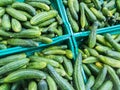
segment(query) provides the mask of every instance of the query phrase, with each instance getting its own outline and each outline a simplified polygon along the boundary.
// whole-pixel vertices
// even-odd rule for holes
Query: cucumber
[[[109,74],[112,80],[115,90],[120,90],[120,80],[115,71],[113,68],[107,65],[105,65],[107,68]]]
[[[107,68],[105,67],[104,66],[102,70],[101,70],[96,78],[94,86],[93,85],[92,90],[96,90],[101,86],[104,81],[107,74]]]
[[[101,9],[101,2],[98,0],[90,0],[94,3],[95,7],[96,8],[99,10]]]
[[[39,23],[39,27],[44,27],[49,25],[53,23],[54,21],[55,23],[55,18],[51,18],[53,19],[50,19],[40,24]]]
[[[99,60],[95,57],[90,56],[90,57],[87,58],[82,60],[82,63],[89,64],[90,63],[94,63],[98,61]]]
[[[75,20],[78,20],[78,16],[76,11],[74,7],[74,0],[68,0],[68,5],[70,12],[72,16]]]
[[[66,53],[66,51],[58,49],[54,50],[49,50],[45,52],[42,53],[46,55],[52,55],[50,54],[57,55],[55,54],[60,55],[65,55]]]
[[[94,75],[98,75],[100,71],[100,70],[96,65],[92,64],[88,64],[88,67]]]
[[[22,28],[21,24],[18,20],[14,19],[12,19],[12,24],[11,22],[12,26],[12,30],[15,32],[20,32]]]
[[[8,39],[7,41],[9,45],[14,46],[20,46],[33,47],[38,47],[40,45],[38,43],[33,41],[34,40],[30,40],[18,39]]]
[[[4,14],[2,20],[2,26],[4,30],[9,31],[11,28],[10,18],[8,14]]]
[[[91,75],[88,80],[85,87],[87,89],[85,90],[90,90],[93,85],[94,85],[95,81],[95,80],[94,76]]]
[[[18,33],[14,34],[14,37],[19,38],[31,38],[29,39],[33,38],[36,38],[40,36],[41,35],[41,31],[32,29],[28,29],[24,30]]]
[[[79,11],[79,1],[78,0],[74,0],[73,4],[74,8],[78,14]]]
[[[46,10],[44,11],[49,11],[50,9],[50,8],[47,4],[38,2],[28,2],[28,4],[36,8]]]
[[[71,25],[74,32],[78,32],[79,31],[79,27],[77,23],[72,17],[70,13],[70,11],[67,7],[66,13],[67,11],[67,15]]]
[[[5,6],[10,5],[16,0],[1,0],[0,3],[0,7],[3,6],[1,7]]]
[[[111,35],[107,33],[105,36],[105,38],[113,47],[116,51],[120,51],[120,45],[113,39]]]
[[[54,55],[49,55],[45,56],[46,58],[55,60],[56,61],[60,63],[63,63],[63,57],[62,56]]]
[[[63,56],[63,63],[65,70],[69,76],[72,76],[73,72],[73,68],[72,63],[70,60]]]
[[[98,90],[104,90],[109,89],[107,90],[112,90],[113,86],[113,85],[112,81],[108,80],[109,81],[104,82],[100,87]]]
[[[30,81],[28,85],[28,90],[37,90],[37,83],[34,81]]]
[[[32,25],[36,25],[44,22],[48,20],[57,16],[58,14],[58,12],[54,10],[51,10],[47,12],[42,12],[34,16],[30,21],[30,22]]]
[[[95,46],[96,42],[96,31],[98,27],[98,23],[96,22],[95,22],[92,27],[94,28],[92,29],[88,38],[88,45],[91,49],[92,48]]]
[[[120,1],[118,0],[116,0],[117,8],[120,13]]]
[[[47,78],[46,78],[49,88],[49,90],[57,90],[57,86],[55,82],[51,76],[47,76]]]
[[[29,60],[30,59],[26,58],[24,59],[23,59],[9,63],[1,67],[0,68],[0,75],[2,75],[9,72],[14,71],[27,64],[28,64]]]
[[[108,50],[105,52],[106,55],[115,59],[120,60],[120,53],[116,51]]]
[[[32,26],[29,21],[25,21],[27,22],[23,22],[22,25],[23,26],[27,29],[32,29],[39,30],[39,27],[37,26]]]
[[[47,65],[47,68],[51,76],[55,81],[59,87],[63,90],[74,90],[70,83],[59,75],[51,65]]]
[[[0,29],[0,36],[6,37],[10,37],[8,38],[15,36],[13,34]]]
[[[73,79],[74,77],[75,90],[85,90],[85,86],[82,74],[82,68],[81,70],[82,66],[82,58],[81,54],[79,54],[75,62],[74,68]]]
[[[101,53],[105,53],[107,51],[112,49],[106,46],[99,45],[95,47],[96,50]]]
[[[3,65],[7,64],[11,62],[13,62],[17,60],[20,60],[26,58],[26,54],[24,53],[20,53],[22,54],[17,54],[9,56],[3,57],[5,58],[0,58],[0,66]]]
[[[58,14],[56,18],[58,22],[61,26],[63,23],[63,21],[61,17],[60,18],[60,14],[59,16]]]
[[[46,63],[51,65],[55,67],[59,67],[59,63],[51,59],[46,58],[42,57],[35,56],[31,56],[30,59],[31,61],[42,62],[46,62]]]
[[[106,56],[99,55],[98,58],[100,61],[113,67],[119,68],[120,66],[120,61]]]
[[[39,2],[44,3],[50,5],[52,3],[48,0],[25,0],[25,2]]]
[[[55,68],[56,72],[61,76],[63,77],[67,74],[66,73],[63,69]]]
[[[13,8],[9,7],[10,8],[6,8],[6,12],[11,16],[16,19],[20,21],[27,21],[27,17],[18,11]]]
[[[17,2],[16,2],[12,4],[12,8],[19,9],[17,10],[22,10],[27,12],[31,15],[33,16],[36,15],[36,11],[35,8],[34,8],[30,5],[25,3]]]
[[[37,37],[39,38],[34,38],[33,40],[38,42],[42,42],[48,44],[52,42],[53,42],[53,40],[47,37],[41,36]]]
[[[0,80],[0,83],[11,83],[22,80],[27,79],[38,79],[36,78],[41,79],[46,79],[46,76],[44,72],[38,70],[30,69],[21,69],[23,70],[18,70],[13,72],[9,74],[3,79]]]
[[[90,54],[88,50],[89,49],[84,48],[86,49],[83,50],[84,52],[87,56],[88,58],[90,55]]]
[[[72,51],[70,50],[65,50],[66,52],[66,56],[68,59],[72,59],[73,57]]]
[[[1,7],[0,8],[0,17],[2,17],[5,13],[5,8]]]
[[[88,76],[92,75],[91,74],[91,72],[88,67],[84,64],[83,63],[83,68],[85,72],[87,75]]]
[[[33,63],[29,63],[27,67],[27,68],[34,69],[44,69],[46,67],[47,63],[45,62],[39,62],[41,63],[35,62],[31,62]]]
[[[0,90],[10,90],[10,84],[1,84],[0,86]]]
[[[99,54],[95,49],[87,48],[87,49],[89,52],[91,56],[97,57]]]
[[[38,84],[38,90],[48,90],[48,86],[46,81],[44,80],[40,80]]]

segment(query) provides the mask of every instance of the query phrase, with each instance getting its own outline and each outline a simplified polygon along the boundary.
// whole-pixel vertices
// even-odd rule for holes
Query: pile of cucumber
[[[96,38],[95,40],[97,41],[93,42],[92,43],[92,39],[91,39],[91,43],[90,41],[89,43],[90,37],[82,40],[88,41],[83,44],[79,50],[79,51],[82,55],[82,65],[85,72],[86,77],[87,75],[88,81],[86,83],[84,88],[80,90],[120,90],[120,36],[119,34],[115,35],[112,35],[107,33],[103,35],[98,35],[90,34],[95,36],[91,38],[95,38]],[[93,44],[94,43],[96,44]],[[94,47],[91,47],[92,46]]]
[[[0,58],[0,90],[77,90],[75,89],[74,88],[74,80],[75,78],[78,82],[77,78],[79,78],[78,71],[76,70],[80,69],[78,67],[80,66],[79,61],[78,59],[74,70],[72,62],[73,56],[71,50],[69,50],[67,45],[61,45],[59,46],[51,46],[40,51],[35,52],[31,55],[28,56],[24,53],[12,55],[6,57]],[[74,72],[75,77],[74,79],[73,74]],[[79,73],[81,74],[80,71]],[[74,71],[75,70],[77,71]]]
[[[77,32],[81,31],[90,30],[91,28],[91,24],[92,24],[96,21],[100,22],[99,23],[98,29],[99,28],[101,28],[115,25],[120,23],[120,0],[63,0],[63,2],[66,8],[66,11],[68,18],[69,21],[73,30],[73,32]]]
[[[7,47],[18,46],[25,46],[29,47],[30,46],[35,46],[33,47],[39,46],[39,44],[38,42],[46,43],[48,44],[52,42],[52,38],[54,37],[63,35],[62,25],[63,23],[61,18],[56,10],[55,11],[51,5],[51,2],[48,0],[25,0],[25,2],[18,2],[15,0],[0,0],[0,49],[6,49]]]

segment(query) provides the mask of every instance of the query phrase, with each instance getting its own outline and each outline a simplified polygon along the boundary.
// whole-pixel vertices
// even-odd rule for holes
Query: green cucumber
[[[10,90],[10,84],[1,84],[0,86],[0,90]]]
[[[58,14],[58,12],[54,10],[51,10],[47,12],[42,12],[34,16],[30,21],[30,22],[32,25],[36,25],[44,22],[48,20],[57,16]]]
[[[7,41],[9,45],[14,46],[20,46],[33,47],[38,47],[40,45],[38,43],[32,40],[28,40],[20,39],[8,39]]]
[[[82,58],[81,54],[79,54],[75,62],[74,69],[73,77],[74,77],[75,90],[85,90],[85,86],[82,74],[82,68],[81,70],[82,66]]]
[[[88,76],[92,75],[91,74],[91,72],[87,66],[88,65],[83,64],[83,68],[85,72],[87,75]]]
[[[4,14],[2,20],[2,26],[4,30],[9,31],[11,29],[10,16],[8,14]]]
[[[46,81],[47,80],[40,80],[38,84],[38,90],[48,90],[48,85]]]
[[[48,11],[50,10],[50,8],[47,4],[38,2],[28,2],[28,4],[36,8],[41,9]]]
[[[36,78],[41,79],[45,79],[46,77],[45,73],[41,71],[32,69],[21,69],[23,70],[18,70],[13,72],[9,74],[4,78],[0,80],[0,83],[12,83],[20,80],[29,79],[38,79]]]
[[[1,0],[0,3],[0,7],[3,6],[11,5],[15,0]]]
[[[99,45],[95,47],[96,50],[101,53],[105,53],[107,51],[112,49],[106,46]]]
[[[20,21],[27,21],[27,17],[18,11],[13,8],[9,7],[10,8],[6,8],[6,12],[11,16],[16,19]]]
[[[17,20],[16,19],[12,19],[12,30],[15,32],[20,32],[22,29],[21,23]]]
[[[95,57],[90,56],[90,57],[87,58],[82,60],[82,63],[89,64],[90,63],[94,63],[98,61],[99,60]]]
[[[1,7],[0,8],[0,17],[2,17],[5,13],[5,8]]]
[[[8,63],[13,62],[17,60],[20,60],[26,58],[26,54],[24,53],[20,53],[22,54],[17,54],[9,56],[3,57],[5,58],[0,58],[0,66],[3,65],[7,64]]]
[[[70,83],[59,75],[51,65],[47,65],[47,68],[51,76],[55,81],[59,87],[63,90],[74,90]]]
[[[101,70],[96,78],[94,86],[93,85],[92,90],[96,90],[101,86],[104,81],[107,74],[107,68],[105,67],[104,66],[102,70]]]
[[[29,82],[28,86],[28,90],[37,90],[37,83],[34,81],[30,81],[32,82]]]
[[[55,82],[51,76],[47,76],[47,78],[46,78],[49,88],[49,90],[57,90],[57,86]]]
[[[96,65],[92,64],[88,64],[88,67],[94,75],[98,75],[100,71],[100,70]]]
[[[25,0],[25,2],[39,2],[44,3],[50,5],[52,3],[48,0]]]
[[[14,71],[27,64],[28,64],[29,60],[30,59],[26,58],[24,59],[23,59],[9,63],[1,67],[0,68],[0,75],[2,75],[9,72]]]
[[[31,15],[33,16],[36,15],[36,11],[35,8],[34,8],[30,5],[25,3],[17,2],[16,2],[12,4],[12,8],[19,9],[17,10],[22,10],[27,12]]]
[[[70,50],[65,50],[66,52],[66,57],[70,59],[74,58],[73,57],[72,51]]]

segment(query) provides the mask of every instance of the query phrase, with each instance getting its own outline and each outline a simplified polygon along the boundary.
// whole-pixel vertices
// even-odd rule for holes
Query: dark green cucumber
[[[5,58],[0,58],[0,66],[3,65],[7,64],[8,63],[13,62],[17,60],[20,60],[26,58],[26,54],[24,53],[20,53],[22,54],[17,54],[9,56],[3,57]]]
[[[120,80],[118,76],[113,68],[107,65],[105,65],[107,68],[109,74],[112,80],[115,90],[120,90]]]
[[[6,8],[6,12],[11,16],[16,19],[20,21],[27,21],[27,17],[18,11],[13,8],[9,7],[10,8]]]
[[[2,75],[9,72],[14,71],[27,64],[28,64],[29,60],[30,59],[26,58],[24,59],[18,60],[7,64],[1,67],[0,68],[0,75]]]
[[[88,67],[94,75],[98,75],[100,71],[100,70],[96,65],[92,64],[88,64]]]
[[[37,83],[34,81],[30,81],[32,82],[29,82],[28,86],[28,90],[37,90]]]
[[[27,29],[22,31],[18,33],[16,33],[15,32],[14,37],[19,38],[30,38],[31,39],[32,38],[36,38],[40,36],[41,35],[41,31],[32,29]]]
[[[22,29],[21,23],[17,20],[16,19],[12,19],[12,30],[15,32],[20,32]]]
[[[55,82],[51,76],[47,76],[47,78],[46,78],[49,88],[49,90],[57,90],[57,86]]]
[[[112,90],[113,86],[113,82],[109,80],[105,82],[100,86],[101,87],[97,90],[108,90],[106,89],[111,90]]]
[[[74,77],[75,90],[85,90],[85,86],[82,74],[82,68],[81,70],[82,66],[82,58],[81,54],[79,54],[75,62],[74,68],[73,79]]]
[[[65,70],[69,76],[72,76],[73,72],[73,68],[72,63],[70,60],[65,57],[63,57],[63,63]]]
[[[38,42],[42,42],[48,44],[52,42],[53,42],[53,40],[47,37],[41,36],[37,37],[39,38],[34,38],[33,40]]]
[[[1,0],[0,3],[0,7],[3,6],[11,5],[15,0]]]
[[[8,39],[7,41],[9,45],[16,46],[20,46],[33,47],[38,47],[40,45],[38,43],[32,40],[19,39]]]
[[[48,11],[50,10],[50,8],[47,4],[38,2],[28,2],[28,4],[36,8],[41,9]]]
[[[7,76],[3,79],[0,80],[0,83],[12,83],[20,80],[29,79],[38,79],[36,78],[41,79],[45,79],[46,77],[45,73],[39,70],[29,69],[21,69],[23,70],[18,70],[13,72],[9,74],[7,75],[9,76]]]
[[[38,90],[48,90],[48,85],[46,81],[47,80],[40,80],[38,84]]]
[[[30,5],[25,3],[17,2],[16,2],[12,4],[12,7],[16,9],[25,11],[29,13],[29,14],[33,16],[36,15],[36,11],[35,8],[34,8]]]
[[[59,87],[63,90],[74,90],[70,83],[59,75],[51,65],[47,65],[47,68],[51,76],[55,81]]]
[[[11,29],[10,16],[8,14],[4,14],[2,20],[2,26],[4,30],[9,31]]]
[[[107,33],[105,36],[105,38],[113,47],[116,51],[120,51],[120,44],[119,44],[113,39],[111,35]]]
[[[107,69],[108,68],[104,67],[103,68],[99,73],[95,81],[95,83],[93,87],[92,86],[92,90],[96,90],[101,86],[104,81],[107,74]]]
[[[85,90],[90,90],[93,85],[94,85],[95,81],[95,80],[94,76],[91,75],[88,80],[85,87],[87,89]]]
[[[58,14],[58,12],[54,10],[51,10],[47,12],[42,12],[34,16],[30,21],[30,22],[32,25],[36,25],[44,22],[48,20],[57,16]]]

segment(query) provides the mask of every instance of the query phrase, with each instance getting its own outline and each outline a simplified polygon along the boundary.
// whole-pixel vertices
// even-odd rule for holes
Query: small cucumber
[[[72,51],[70,50],[65,50],[66,52],[66,57],[70,59],[74,58],[73,57]]]
[[[1,0],[0,3],[0,7],[3,6],[1,7],[5,6],[10,5],[16,0]]]
[[[99,55],[99,54],[95,49],[87,48],[88,52],[89,50],[90,55],[95,57]]]
[[[91,72],[87,66],[88,65],[83,64],[83,68],[85,72],[87,75],[88,76],[92,75],[91,74]]]
[[[57,86],[55,82],[51,76],[47,76],[47,78],[46,78],[49,88],[49,90],[57,90]]]
[[[6,8],[6,12],[11,16],[16,19],[20,21],[27,21],[27,17],[18,11],[13,8],[9,7],[10,8]]]
[[[61,19],[60,15],[56,15],[58,16],[56,18],[58,22],[61,26],[63,24],[62,17]]]
[[[25,2],[39,2],[44,3],[50,5],[52,3],[48,0],[25,0]]]
[[[97,62],[99,60],[95,57],[90,56],[90,57],[87,58],[82,60],[82,63],[88,64]]]
[[[17,2],[16,2],[12,4],[12,8],[19,9],[17,10],[22,10],[27,12],[31,15],[33,16],[36,15],[36,11],[35,8],[34,8],[30,5],[25,3]]]
[[[96,8],[99,10],[101,9],[101,2],[98,0],[90,0],[94,3],[95,7]]]
[[[18,70],[13,72],[9,74],[8,73],[8,77],[7,75],[4,79],[0,80],[0,83],[12,83],[20,80],[27,79],[37,79],[35,78],[41,79],[45,79],[46,77],[45,73],[41,71],[32,69],[21,69],[23,70]]]
[[[15,19],[12,19],[12,30],[15,32],[20,32],[22,28],[22,27],[19,21]]]
[[[11,29],[10,16],[8,14],[4,14],[2,20],[2,26],[4,30],[9,31]]]
[[[79,0],[74,0],[73,5],[77,13],[79,12]]]
[[[38,90],[48,90],[48,85],[46,81],[44,80],[40,80],[38,84]]]
[[[14,46],[20,46],[33,47],[38,47],[40,45],[38,43],[33,41],[34,40],[30,40],[18,39],[8,39],[8,41],[7,41],[9,45]]]
[[[92,86],[92,90],[96,90],[101,86],[104,81],[107,74],[107,69],[108,68],[104,67],[103,68],[99,73],[95,81],[95,83],[93,87]]]
[[[34,81],[30,81],[32,82],[29,82],[28,86],[28,90],[37,90],[37,83]]]
[[[74,90],[70,83],[59,75],[51,65],[47,65],[47,68],[51,76],[55,81],[59,87],[63,90]]]
[[[47,12],[42,12],[34,16],[30,21],[30,22],[32,25],[36,25],[44,22],[48,20],[57,16],[58,14],[58,12],[54,10],[51,10]]]
[[[105,53],[107,51],[112,49],[106,46],[99,45],[95,47],[96,50],[101,53]]]
[[[0,17],[2,17],[5,13],[5,8],[1,7],[0,8]]]
[[[100,70],[96,65],[92,64],[88,64],[88,67],[94,75],[98,75],[100,71]]]

